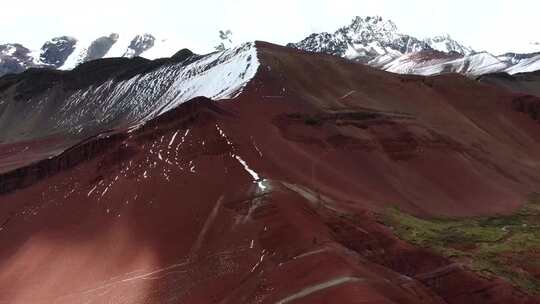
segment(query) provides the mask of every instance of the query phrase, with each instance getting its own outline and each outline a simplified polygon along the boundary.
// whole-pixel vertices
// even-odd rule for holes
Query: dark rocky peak
[[[62,36],[60,37],[56,37],[52,39],[44,44],[41,49],[40,60],[42,63],[50,65],[56,68],[58,68],[62,66],[73,52],[75,50],[75,46],[77,42],[77,39],[67,36]]]
[[[19,73],[23,72],[26,68],[25,65],[15,58],[11,57],[5,58],[1,58],[0,56],[0,76],[8,74]]]
[[[8,43],[10,44],[6,44],[0,45],[0,56],[6,57],[7,56],[23,59],[29,57],[30,57],[30,50],[22,45],[17,43]]]
[[[129,46],[124,55],[124,57],[134,57],[139,56],[144,52],[154,47],[156,38],[153,35],[149,34],[145,34],[143,35],[137,35],[131,42]]]
[[[303,40],[297,43],[290,43],[286,46],[299,49],[306,51],[319,53],[323,53],[341,57],[344,56],[348,45],[347,39],[345,35],[336,35],[325,32],[320,33],[314,33],[309,36]]]
[[[30,66],[34,64],[33,59],[31,55],[31,51],[27,48],[20,44],[16,43],[6,44],[0,45],[0,76],[2,75],[14,73],[19,73],[25,70]]]
[[[195,55],[192,51],[186,48],[183,49],[179,51],[171,57],[172,60],[176,62],[182,62],[188,59],[194,55]]]
[[[113,33],[108,36],[104,36],[99,38],[92,42],[88,48],[86,56],[83,61],[84,62],[102,58],[107,54],[112,47],[119,39],[119,34]]]

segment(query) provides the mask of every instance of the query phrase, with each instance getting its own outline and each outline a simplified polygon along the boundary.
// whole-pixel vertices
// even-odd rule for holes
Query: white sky
[[[378,15],[393,20],[403,32],[420,38],[447,33],[457,40],[478,50],[486,50],[497,54],[509,51],[527,51],[540,50],[540,46],[531,43],[540,41],[540,33],[537,20],[540,16],[540,0],[343,0],[275,0],[271,1],[253,0],[97,0],[90,1],[72,0],[44,1],[40,0],[6,1],[0,5],[2,12],[0,19],[0,42],[20,42],[31,48],[39,48],[43,42],[57,35],[71,35],[81,39],[91,39],[113,32],[130,35],[144,32],[181,41],[184,46],[200,53],[211,50],[217,39],[217,30],[222,29],[232,29],[235,41],[263,40],[281,44],[299,41],[312,32],[327,31],[331,32],[349,23],[354,16]]]

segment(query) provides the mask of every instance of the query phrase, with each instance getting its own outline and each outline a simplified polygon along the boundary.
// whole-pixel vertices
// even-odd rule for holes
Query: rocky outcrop
[[[119,35],[114,33],[108,36],[104,36],[97,39],[91,43],[87,50],[86,57],[84,58],[84,62],[91,61],[97,59],[103,58],[112,47],[118,40]]]
[[[125,57],[129,57],[130,58],[139,56],[144,52],[150,49],[154,46],[155,42],[155,37],[149,34],[146,34],[142,35],[138,35],[133,39],[128,47],[128,48],[123,56]]]
[[[63,36],[61,37],[57,37],[45,43],[41,48],[40,61],[44,64],[48,65],[52,67],[57,68],[61,67],[66,61],[70,55],[74,52],[77,41],[74,37]]]
[[[30,54],[31,52],[29,49],[20,44],[5,44],[0,46],[0,76],[11,73],[19,73],[34,65],[33,59]]]

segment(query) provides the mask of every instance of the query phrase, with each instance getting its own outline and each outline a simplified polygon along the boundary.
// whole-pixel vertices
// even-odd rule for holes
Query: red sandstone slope
[[[473,215],[509,212],[521,204],[525,195],[540,188],[538,123],[512,108],[513,95],[454,75],[435,78],[397,76],[327,56],[306,54],[259,42],[260,71],[241,96],[232,101],[212,102],[203,98],[186,103],[131,133],[121,130],[83,142],[62,155],[17,172],[1,175],[0,234],[0,303],[440,303],[538,303],[501,280],[485,279],[440,257],[398,241],[389,230],[378,223],[373,213],[392,204],[423,215]]]
[[[290,177],[314,188],[323,187],[322,191],[370,208],[393,203],[416,212],[443,215],[469,215],[490,214],[512,210],[525,200],[523,196],[538,189],[540,173],[539,169],[540,141],[539,124],[528,116],[513,109],[513,101],[519,97],[493,87],[481,85],[476,82],[457,75],[449,75],[431,78],[398,76],[327,56],[295,53],[291,50],[266,45],[261,55],[263,68],[272,72],[261,74],[254,82],[254,93],[244,94],[244,98],[262,100],[264,108],[251,101],[247,119],[253,119],[251,133],[258,128],[267,128],[262,134],[278,131],[280,136],[266,136],[270,139],[281,141],[263,147],[267,152],[265,162],[272,160],[271,166],[281,168]],[[256,123],[261,115],[272,116],[273,126]],[[280,163],[279,158],[294,160],[284,165]],[[231,106],[246,107],[237,102]],[[308,124],[311,118],[316,120],[315,124]]]

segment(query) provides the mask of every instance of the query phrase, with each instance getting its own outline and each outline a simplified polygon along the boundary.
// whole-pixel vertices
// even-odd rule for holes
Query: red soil
[[[374,213],[393,204],[422,216],[438,215],[467,216],[510,212],[521,206],[526,195],[540,188],[540,139],[538,123],[511,107],[515,95],[454,75],[431,78],[397,76],[328,56],[308,54],[259,42],[261,71],[240,97],[233,101],[213,102],[202,98],[185,104],[131,133],[120,130],[105,137],[89,140],[59,156],[0,179],[4,193],[0,198],[0,303],[540,303],[502,281],[483,278],[436,255],[411,246],[395,238],[392,232],[377,222]],[[254,171],[261,179],[254,182]]]

